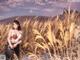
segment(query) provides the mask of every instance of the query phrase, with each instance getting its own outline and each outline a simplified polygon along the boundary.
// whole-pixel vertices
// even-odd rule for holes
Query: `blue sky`
[[[70,4],[72,10],[73,9],[80,11],[80,0],[0,0],[0,19],[2,19],[13,16],[21,16],[28,15],[32,16],[30,15],[41,16],[54,16],[60,14],[62,14],[64,9],[66,8],[67,9]]]

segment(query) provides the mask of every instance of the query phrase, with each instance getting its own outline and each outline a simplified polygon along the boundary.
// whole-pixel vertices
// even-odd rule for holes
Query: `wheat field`
[[[34,18],[30,20],[26,18],[26,20],[21,24],[23,33],[22,42],[20,48],[21,57],[27,56],[31,59],[29,60],[80,60],[80,26],[78,23],[77,25],[77,21],[79,23],[78,15],[75,11],[71,12],[69,12],[65,11],[64,18],[63,20],[59,18],[61,17],[57,16],[56,17],[55,19],[51,18],[46,19],[46,20],[41,18],[41,19],[40,21],[39,17],[34,17]],[[7,41],[7,35],[9,31],[9,30],[12,26],[11,22],[10,24],[0,24],[0,53],[3,53],[5,48],[5,45]]]

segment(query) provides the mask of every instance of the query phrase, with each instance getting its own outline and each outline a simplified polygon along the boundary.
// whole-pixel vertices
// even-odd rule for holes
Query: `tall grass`
[[[40,17],[34,17],[34,18],[30,20],[29,18],[29,21],[26,17],[26,22],[25,20],[22,24],[23,37],[22,38],[23,43],[22,41],[21,46],[21,51],[22,55],[21,53],[22,57],[23,55],[27,55],[27,54],[31,56],[37,56],[35,57],[41,60],[42,60],[41,55],[48,54],[49,57],[48,60],[67,60],[65,59],[70,60],[79,60],[80,58],[80,53],[79,55],[80,51],[79,52],[80,48],[80,40],[79,42],[80,38],[79,40],[80,36],[79,38],[80,34],[80,26],[78,26],[76,22],[77,22],[77,16],[75,11],[72,12],[72,11],[68,14],[66,10],[65,12],[63,21],[61,18],[60,20],[60,16],[57,16],[54,20],[53,17],[51,17],[45,20],[46,19],[41,18],[41,19],[40,21]],[[8,25],[1,24],[0,27],[0,52],[4,51],[2,52],[4,52],[5,45],[7,40],[7,35],[12,25],[10,24],[6,24]],[[35,60],[34,58],[33,60]]]

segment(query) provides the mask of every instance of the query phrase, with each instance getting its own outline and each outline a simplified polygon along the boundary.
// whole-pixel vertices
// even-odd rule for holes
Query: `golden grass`
[[[66,55],[68,58],[68,60],[70,59],[70,60],[74,57],[72,57],[73,55],[72,48],[75,46],[72,46],[76,44],[75,43],[73,44],[71,43],[78,40],[74,39],[75,33],[76,35],[75,31],[77,24],[74,22],[78,21],[76,19],[77,16],[74,14],[76,14],[74,10],[73,13],[69,14],[69,17],[67,12],[64,16],[67,16],[63,19],[65,20],[61,20],[58,15],[53,21],[52,18],[52,17],[48,19],[45,21],[44,19],[40,21],[37,19],[40,17],[36,17],[32,20],[25,19],[27,20],[23,22],[22,25],[23,35],[22,39],[23,41],[21,45],[21,51],[22,51],[26,54],[29,52],[34,54],[39,55],[37,54],[49,53],[50,57],[52,57],[54,55],[55,58],[56,60],[60,59],[59,60],[61,59],[58,57],[58,59],[56,59],[57,57],[55,56],[61,56],[65,57]],[[10,29],[12,25],[10,24],[6,24],[8,25],[1,24],[0,27],[0,49],[1,49],[0,51],[3,51],[4,45],[7,43],[4,41],[7,41],[7,35],[9,31],[9,29]]]

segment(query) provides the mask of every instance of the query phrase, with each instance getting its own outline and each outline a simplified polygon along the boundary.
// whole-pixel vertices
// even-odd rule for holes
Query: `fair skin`
[[[18,28],[17,24],[13,23],[13,26],[15,30],[11,29],[9,32],[8,37],[8,42],[11,49],[15,48],[15,47],[23,41],[20,40],[22,32],[17,30],[17,26]],[[12,38],[11,40],[10,38],[13,34],[17,34],[18,37],[15,39]],[[13,43],[15,44],[12,44]]]

